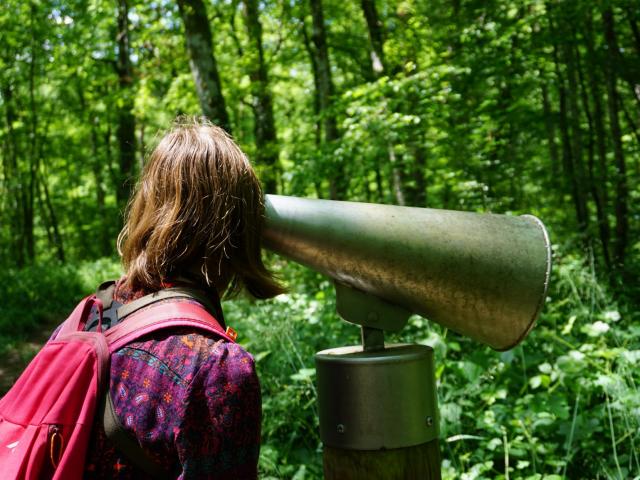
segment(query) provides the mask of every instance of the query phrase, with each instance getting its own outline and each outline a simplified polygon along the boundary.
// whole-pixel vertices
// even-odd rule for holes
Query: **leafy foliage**
[[[461,1],[376,0],[377,22],[368,23],[360,6],[370,2],[268,0],[257,2],[260,29],[249,32],[244,0],[205,1],[224,98],[235,138],[254,161],[263,180],[277,176],[277,193],[419,206],[503,213],[535,213],[548,224],[557,255],[548,300],[537,327],[521,347],[498,354],[415,316],[395,340],[425,343],[436,350],[444,476],[448,478],[638,478],[640,472],[639,338],[640,206],[640,15],[634,1],[503,0]],[[124,201],[117,195],[137,174],[158,133],[178,114],[198,114],[201,108],[185,46],[186,32],[176,2],[81,0],[8,0],[0,11],[0,223],[0,354],[61,319],[81,296],[93,290],[98,281],[120,274],[113,257]],[[256,359],[263,385],[263,445],[260,466],[265,478],[319,478],[322,472],[316,412],[313,355],[318,349],[358,343],[358,329],[336,319],[332,284],[315,273],[272,259],[292,290],[271,302],[255,303],[244,297],[227,304],[226,315]],[[272,97],[277,141],[268,146],[280,154],[273,167],[258,146],[260,99]],[[323,5],[331,86],[317,74],[318,48],[312,5]],[[256,89],[257,31],[261,30],[265,74]],[[127,127],[135,140],[134,165],[127,165],[122,152],[133,145],[120,135]],[[129,72],[120,65],[125,52],[131,67]],[[318,93],[325,87],[334,94],[321,100]],[[337,131],[324,135],[332,120]],[[343,191],[334,187],[339,176]]]

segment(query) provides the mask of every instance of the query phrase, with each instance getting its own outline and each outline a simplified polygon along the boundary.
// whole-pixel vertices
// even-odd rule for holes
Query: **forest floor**
[[[22,338],[16,338],[10,345],[6,346],[2,354],[2,361],[0,364],[0,396],[4,395],[12,386],[22,372],[48,339],[59,323],[60,319],[56,317],[42,323],[41,328]]]

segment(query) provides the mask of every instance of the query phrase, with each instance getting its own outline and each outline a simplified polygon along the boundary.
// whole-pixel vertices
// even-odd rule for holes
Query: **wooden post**
[[[437,438],[429,442],[416,446],[389,450],[363,451],[342,449],[325,446],[323,455],[324,471],[324,480],[408,480],[412,479],[429,480],[441,480],[439,444]]]

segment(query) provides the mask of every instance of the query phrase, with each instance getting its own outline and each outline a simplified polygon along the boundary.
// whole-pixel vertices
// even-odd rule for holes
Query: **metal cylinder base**
[[[421,445],[438,438],[438,421],[433,356],[433,350],[428,346],[399,344],[386,346],[385,350],[364,352],[361,346],[344,347],[321,351],[316,354],[316,362],[321,439],[326,446],[349,450],[372,450],[395,449]]]

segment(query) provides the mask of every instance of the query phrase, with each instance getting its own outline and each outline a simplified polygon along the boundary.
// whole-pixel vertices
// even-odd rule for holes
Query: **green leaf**
[[[316,371],[314,368],[301,368],[297,373],[290,375],[290,378],[295,381],[304,382],[312,381],[310,380],[315,377]]]

